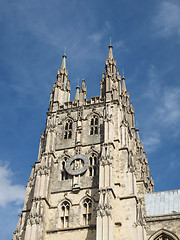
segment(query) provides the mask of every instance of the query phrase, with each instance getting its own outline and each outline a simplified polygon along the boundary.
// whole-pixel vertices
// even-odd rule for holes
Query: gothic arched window
[[[174,233],[164,229],[162,229],[158,231],[152,235],[149,239],[150,240],[177,240],[179,239]]]
[[[89,225],[91,221],[92,213],[92,203],[91,199],[87,198],[83,201],[83,224],[85,225]]]
[[[172,238],[167,235],[163,233],[162,234],[155,238],[154,240],[174,240],[174,238]]]
[[[98,158],[96,154],[94,153],[93,152],[89,158],[89,176],[94,176],[98,175]]]
[[[173,240],[175,239],[171,237],[164,233],[161,234],[157,237],[153,240]]]
[[[72,137],[72,122],[73,121],[70,120],[66,121],[64,129],[64,139],[71,139]]]
[[[67,158],[66,156],[62,161],[61,164],[61,180],[67,180],[68,178],[68,174],[65,169],[65,166]]]
[[[98,117],[94,115],[94,117],[93,115],[90,121],[90,135],[95,135],[99,133],[99,121]]]
[[[61,205],[61,226],[62,228],[66,228],[69,227],[69,219],[70,205],[68,201],[64,201]]]

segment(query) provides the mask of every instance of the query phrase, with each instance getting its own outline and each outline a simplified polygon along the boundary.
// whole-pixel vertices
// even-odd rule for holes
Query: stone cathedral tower
[[[63,55],[62,64],[58,70],[57,79],[51,91],[49,109],[48,108],[46,127],[40,138],[39,154],[28,181],[23,211],[20,215],[18,224],[14,234],[13,240],[100,240],[146,240],[145,194],[154,192],[154,184],[149,172],[149,165],[139,137],[139,130],[135,128],[134,109],[130,101],[129,94],[126,89],[125,78],[120,76],[116,66],[116,62],[113,57],[113,48],[110,44],[108,58],[105,63],[105,71],[102,75],[100,87],[100,95],[87,100],[85,80],[83,78],[81,88],[77,87],[74,101],[70,101],[71,88],[66,65],[66,55]]]

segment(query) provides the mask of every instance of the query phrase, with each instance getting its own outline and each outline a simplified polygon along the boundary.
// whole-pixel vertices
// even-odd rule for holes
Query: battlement
[[[60,109],[58,110],[62,110],[76,108],[80,106],[89,106],[95,104],[104,103],[104,99],[102,98],[99,97],[101,96],[94,96],[96,97],[91,97],[91,99],[90,100],[86,100],[82,102],[78,101],[80,100],[76,101],[70,101],[66,102],[58,108]]]

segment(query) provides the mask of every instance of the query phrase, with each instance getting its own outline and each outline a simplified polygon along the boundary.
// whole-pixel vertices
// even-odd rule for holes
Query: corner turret
[[[51,92],[50,103],[49,107],[49,111],[57,111],[61,105],[62,105],[66,102],[70,101],[70,94],[71,92],[70,81],[68,78],[68,71],[66,68],[66,59],[67,57],[65,53],[62,57],[63,58],[62,61],[61,68],[59,69],[58,70],[56,83],[55,81],[53,88]]]
[[[108,58],[105,63],[105,73],[103,73],[101,81],[101,97],[104,98],[105,98],[106,102],[108,102],[112,100],[119,99],[119,97],[121,93],[121,78],[119,74],[119,72],[116,68],[116,61],[114,60],[113,53],[113,47],[110,41],[109,49]]]
[[[80,99],[79,97],[80,104],[82,104],[86,102],[87,100],[87,88],[85,84],[85,79],[82,79],[82,85],[80,89]]]

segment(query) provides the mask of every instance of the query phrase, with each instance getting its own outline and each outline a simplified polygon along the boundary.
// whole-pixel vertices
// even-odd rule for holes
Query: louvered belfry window
[[[69,219],[70,205],[68,201],[64,201],[61,205],[61,226],[62,228],[66,228],[69,227]]]
[[[97,116],[93,116],[91,119],[90,124],[90,135],[95,135],[99,133],[99,129],[98,128],[99,124],[99,120]]]
[[[92,213],[92,201],[88,198],[86,198],[83,203],[83,224],[85,225],[89,225],[91,221]]]
[[[61,164],[61,180],[67,180],[68,178],[68,174],[65,169],[65,166],[67,158],[66,156],[62,161]]]
[[[71,139],[72,137],[72,122],[73,121],[70,120],[66,121],[64,131],[64,139]]]
[[[94,176],[98,175],[98,158],[96,154],[94,153],[93,152],[89,158],[89,176]]]

